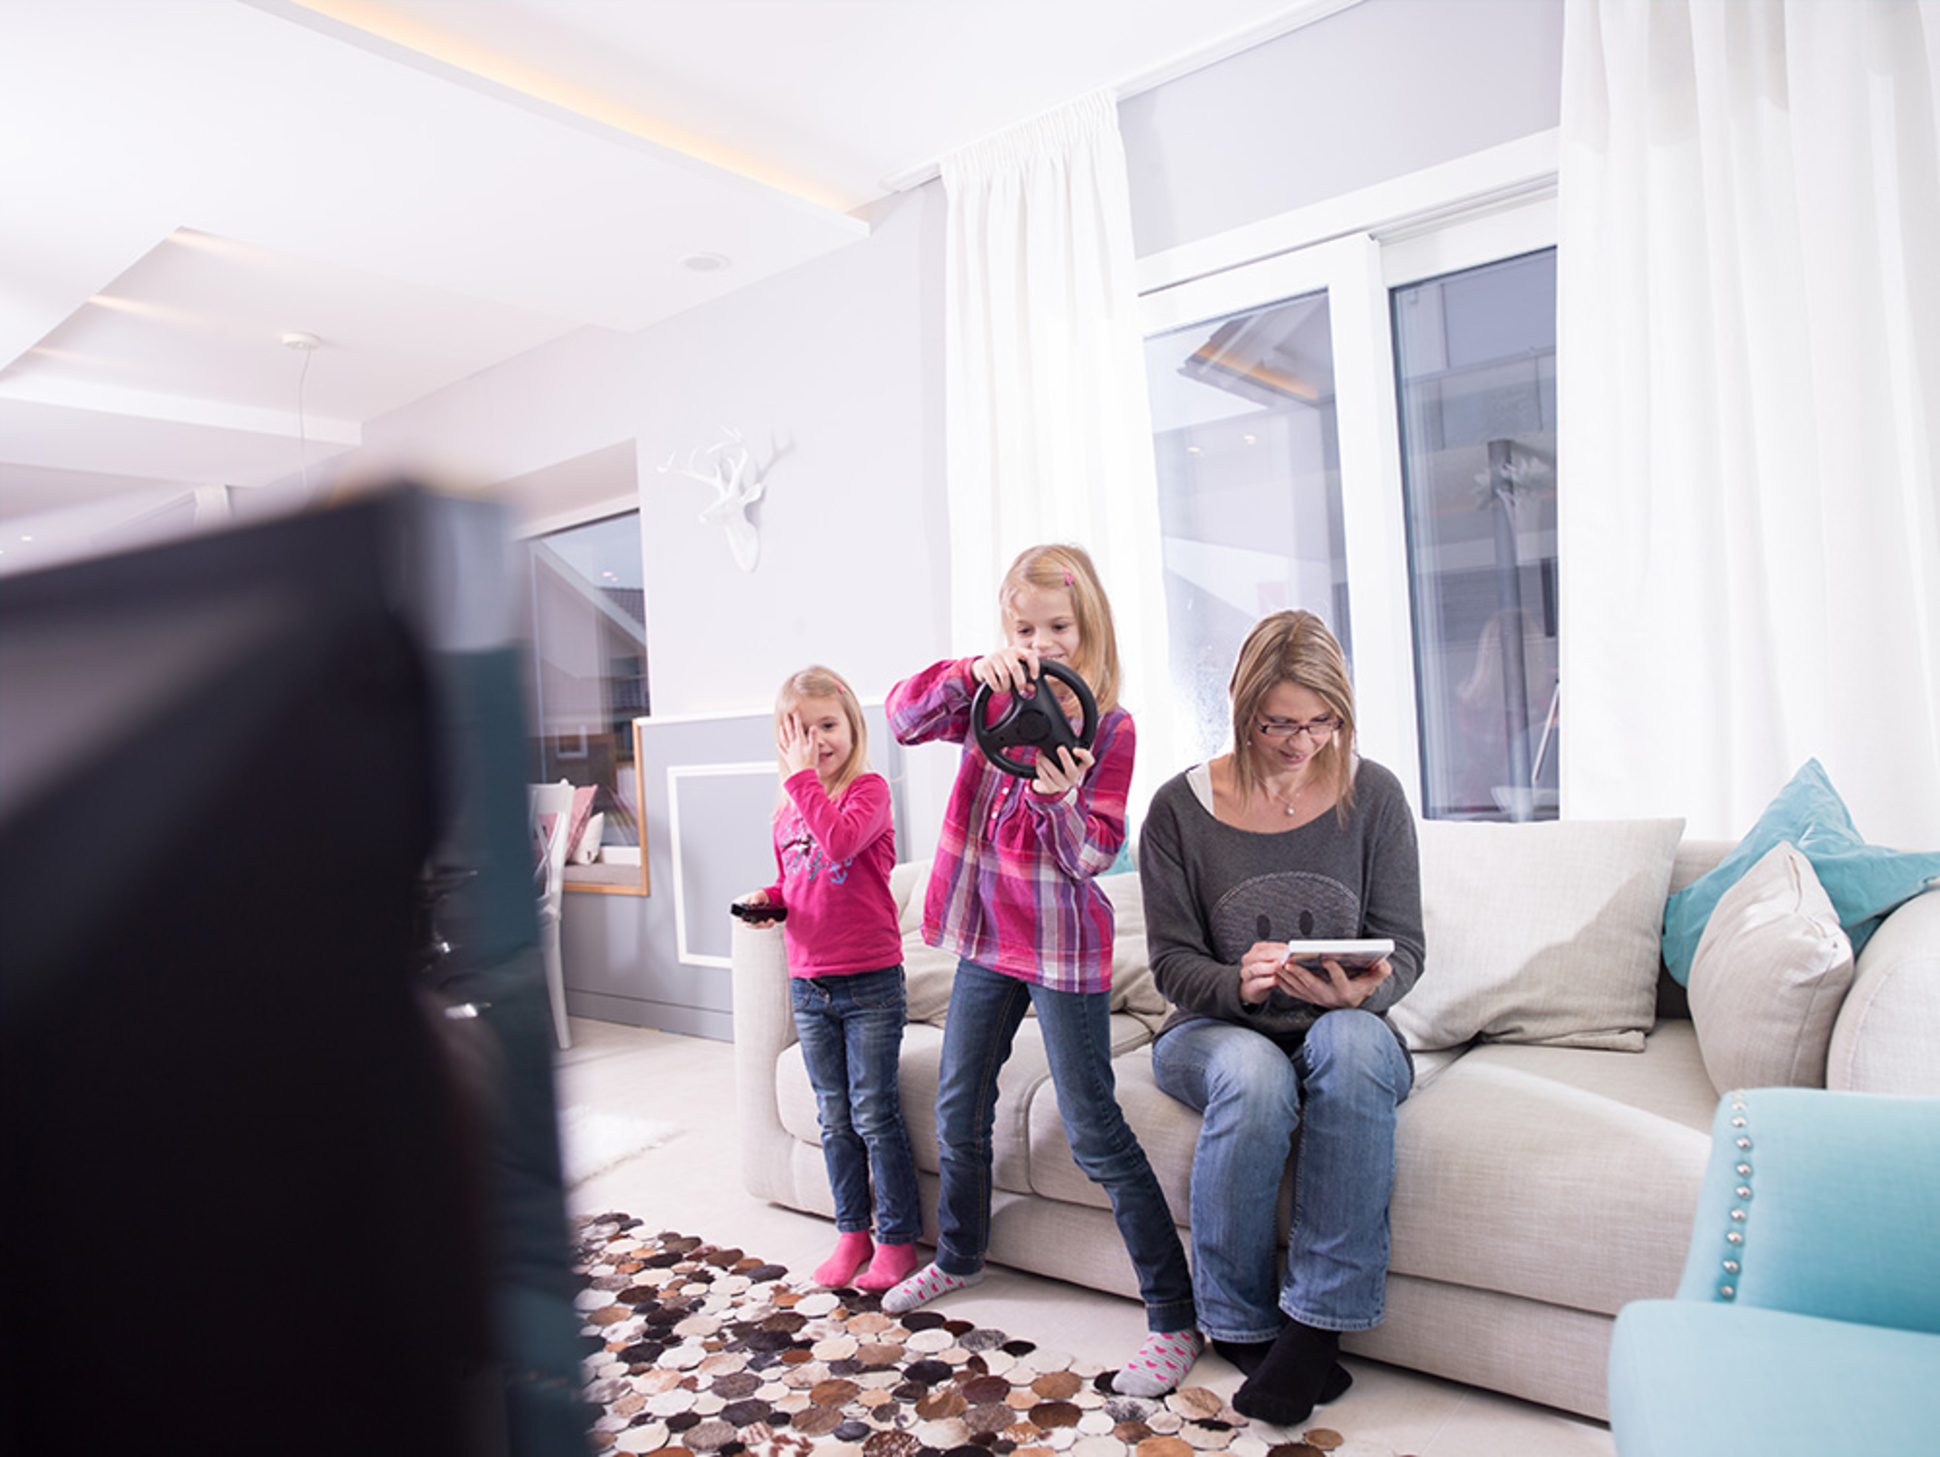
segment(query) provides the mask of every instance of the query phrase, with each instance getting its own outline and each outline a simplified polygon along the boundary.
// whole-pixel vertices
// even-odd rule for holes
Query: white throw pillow
[[[923,944],[919,934],[904,939],[903,964],[905,970],[907,1002],[906,1019],[911,1022],[924,1022],[940,1028],[945,1022],[959,959],[956,954]]]
[[[923,1022],[942,1027],[949,1003],[958,961],[957,955],[925,945],[922,936],[923,912],[932,861],[900,862],[891,871],[890,890],[899,908],[899,926],[902,936],[907,1003],[906,1018],[908,1022]]]
[[[1426,950],[1423,974],[1414,988],[1388,1015],[1416,1051],[1453,1047],[1475,1040],[1640,1051],[1654,1019],[1663,916],[1672,865],[1683,827],[1682,819],[1623,821],[1564,821],[1518,824],[1430,821],[1418,825]]]
[[[1831,1032],[1854,976],[1854,956],[1836,909],[1806,856],[1788,842],[1779,842],[1718,900],[1695,951],[1689,983],[1690,1009],[1707,1072],[1718,1091],[1767,1086],[1824,1087]]]

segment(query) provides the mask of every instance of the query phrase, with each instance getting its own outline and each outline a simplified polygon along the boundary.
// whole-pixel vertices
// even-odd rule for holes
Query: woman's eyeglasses
[[[1326,741],[1343,724],[1341,719],[1329,717],[1306,723],[1290,723],[1281,721],[1263,722],[1257,725],[1259,733],[1267,738],[1289,741],[1302,734],[1306,734],[1311,742],[1318,744]]]

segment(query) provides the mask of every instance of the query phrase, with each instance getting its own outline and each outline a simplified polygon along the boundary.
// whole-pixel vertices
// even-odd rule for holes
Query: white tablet
[[[1336,961],[1351,978],[1393,953],[1394,943],[1388,938],[1333,940],[1302,940],[1289,942],[1287,963],[1297,963],[1312,971],[1320,972],[1322,961]]]

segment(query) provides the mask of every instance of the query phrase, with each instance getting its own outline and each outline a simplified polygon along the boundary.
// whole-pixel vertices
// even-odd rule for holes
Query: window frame
[[[1425,804],[1413,614],[1413,577],[1405,514],[1401,431],[1390,291],[1444,274],[1555,246],[1557,133],[1552,130],[1139,260],[1139,331],[1146,338],[1324,288],[1328,290],[1335,379],[1362,381],[1362,387],[1335,390],[1347,587],[1357,652],[1353,666],[1361,752],[1395,770],[1417,815]],[[1404,653],[1381,652],[1376,644],[1406,643]]]

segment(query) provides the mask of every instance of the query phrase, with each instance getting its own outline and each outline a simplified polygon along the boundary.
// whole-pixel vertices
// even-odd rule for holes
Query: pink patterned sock
[[[858,1273],[870,1263],[875,1246],[868,1231],[855,1231],[841,1234],[831,1255],[814,1271],[813,1278],[816,1283],[826,1288],[850,1287]]]
[[[1113,1389],[1120,1394],[1139,1397],[1158,1397],[1177,1389],[1205,1347],[1204,1337],[1195,1329],[1167,1333],[1151,1333],[1135,1355],[1113,1378]]]
[[[882,1244],[876,1247],[873,1261],[868,1269],[856,1282],[856,1289],[867,1292],[887,1292],[905,1279],[917,1268],[918,1258],[915,1245],[911,1243],[898,1245]]]
[[[897,1285],[882,1298],[882,1311],[891,1314],[906,1313],[932,1301],[941,1295],[974,1285],[984,1280],[984,1270],[965,1276],[954,1276],[943,1271],[933,1262]]]

